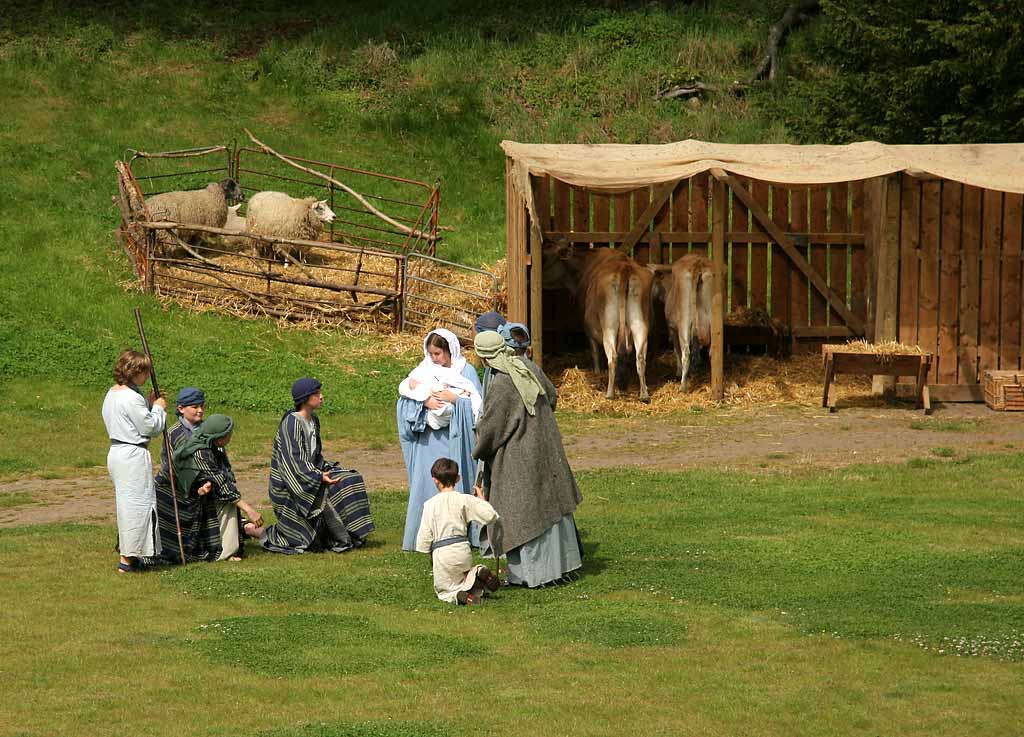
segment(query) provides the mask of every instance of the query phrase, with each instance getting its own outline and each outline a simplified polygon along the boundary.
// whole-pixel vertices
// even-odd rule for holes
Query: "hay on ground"
[[[617,391],[614,400],[605,399],[606,373],[593,373],[589,354],[550,357],[544,363],[558,390],[559,409],[584,413],[612,413],[624,416],[656,415],[721,407],[732,408],[768,407],[786,404],[820,406],[823,377],[820,357],[814,354],[801,354],[785,360],[766,356],[727,355],[725,363],[725,399],[720,403],[711,399],[710,368],[705,364],[692,368],[689,377],[689,391],[681,392],[671,353],[649,357],[647,378],[652,401],[648,406],[639,401],[639,389],[633,362],[629,364],[630,382],[626,391]],[[871,377],[844,376],[836,383],[839,399],[855,398],[860,405],[884,406],[888,400],[871,396]]]

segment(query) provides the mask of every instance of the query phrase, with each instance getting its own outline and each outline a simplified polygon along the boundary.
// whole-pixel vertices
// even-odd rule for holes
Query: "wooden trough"
[[[867,353],[855,350],[845,345],[825,345],[821,346],[824,370],[824,382],[821,406],[832,412],[837,411],[834,387],[835,376],[841,374],[856,375],[900,377],[914,377],[915,381],[913,395],[917,407],[929,415],[932,411],[927,381],[932,362],[932,355],[927,353],[917,354]]]

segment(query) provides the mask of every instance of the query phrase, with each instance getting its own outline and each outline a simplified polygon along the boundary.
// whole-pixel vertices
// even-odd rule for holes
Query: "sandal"
[[[501,582],[499,578],[490,571],[490,569],[484,566],[477,576],[477,580],[490,592],[496,592],[501,586]]]
[[[459,605],[472,606],[480,603],[480,598],[471,592],[465,591],[461,591],[457,593],[457,602]]]
[[[140,570],[129,563],[119,562],[118,564],[117,571],[119,574],[136,573]]]

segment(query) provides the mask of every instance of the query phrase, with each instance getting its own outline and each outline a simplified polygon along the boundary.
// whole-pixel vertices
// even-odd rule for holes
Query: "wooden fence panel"
[[[667,200],[655,215],[652,224],[652,232],[664,234],[671,232],[672,193]],[[670,244],[664,244],[663,238],[652,244],[650,251],[649,262],[657,264],[670,263],[668,256]],[[679,189],[678,184],[672,194]]]
[[[921,196],[921,182],[909,176],[903,176],[901,198],[900,269],[899,306],[899,341],[911,345],[918,344],[920,264]]]
[[[772,244],[770,248],[771,274],[771,289],[770,300],[772,317],[788,325],[792,325],[792,307],[790,297],[792,263],[779,246]],[[771,206],[769,213],[773,222],[786,232],[790,231],[789,218],[789,189],[772,184],[771,191]]]
[[[542,230],[551,230],[554,224],[552,216],[551,189],[551,179],[549,175],[532,176],[533,183],[535,207],[541,222]]]
[[[750,307],[767,311],[770,274],[768,268],[769,259],[768,254],[769,247],[768,243],[750,244]],[[765,212],[770,213],[769,190],[769,183],[758,180],[751,180],[751,194]],[[763,233],[763,229],[754,223],[752,217],[749,232]]]
[[[572,229],[576,232],[591,232],[590,217],[590,210],[589,191],[585,188],[573,186],[572,191],[573,222]]]
[[[921,210],[921,233],[920,237],[921,253],[919,292],[918,332],[920,345],[925,351],[937,353],[938,317],[938,260],[941,205],[941,183],[937,181],[926,181],[922,183]],[[933,381],[938,367],[933,363]]]
[[[791,287],[790,291],[792,322],[793,327],[806,327],[810,325],[809,310],[809,291],[810,285],[806,276],[798,268],[792,268],[791,273]],[[791,192],[790,202],[791,224],[794,233],[808,233],[810,229],[807,216],[809,192],[808,188],[793,188]],[[804,249],[804,256],[809,257],[809,249]]]
[[[978,367],[979,322],[981,221],[982,189],[964,185],[962,204],[962,247],[959,322],[959,354],[957,384],[975,384],[979,380]]]
[[[701,173],[691,178],[690,207],[690,218],[691,232],[705,232],[709,231],[708,206],[709,198],[708,173]],[[705,242],[691,242],[690,251],[706,256],[710,254],[709,244]]]
[[[961,282],[960,265],[962,184],[946,180],[941,187],[941,215],[940,236],[938,346],[933,381],[944,384],[956,383],[958,372],[958,302]]]
[[[847,283],[848,267],[848,245],[833,244],[828,247],[828,284],[849,307],[850,302]],[[829,227],[830,233],[849,233],[849,189],[846,182],[831,184]],[[830,309],[829,325],[840,326],[845,323],[838,313]]]
[[[570,232],[572,219],[570,186],[557,178],[552,181],[554,194],[553,201],[553,219],[556,231]]]
[[[827,229],[828,205],[828,186],[815,186],[811,188],[810,209],[810,232],[825,233]],[[826,300],[816,289],[811,289],[811,326],[826,326],[828,322],[828,308]],[[816,244],[812,242],[810,246],[810,264],[823,278],[827,278],[828,268],[828,246],[823,244]]]
[[[690,209],[690,180],[682,180],[672,195],[671,229],[676,232],[691,232],[689,208]],[[681,256],[688,252],[688,245],[684,243],[675,243],[669,245],[666,262],[673,262]]]
[[[868,289],[866,248],[863,242],[850,246],[850,307],[852,312],[865,321],[867,317],[867,297]],[[864,223],[864,180],[858,180],[850,183],[851,199],[851,210],[850,229],[852,233],[861,234],[862,238],[865,230]]]
[[[731,243],[727,246],[730,250],[731,273],[730,298],[728,303],[730,311],[748,305],[749,288],[748,279],[748,243]],[[745,205],[730,190],[729,195],[731,218],[727,219],[728,228],[730,232],[748,232],[749,213]],[[745,188],[749,188],[750,180],[737,176],[737,181]]]
[[[985,189],[982,204],[981,289],[979,314],[980,326],[979,371],[998,369],[1000,352],[999,339],[1000,292],[1000,261],[1002,237],[1003,193]]]
[[[614,231],[624,233],[629,231],[632,223],[631,214],[631,200],[632,196],[630,192],[613,195],[614,213]]]
[[[611,197],[605,194],[591,193],[591,199],[593,223],[593,229],[597,232],[607,232],[611,230],[610,212],[611,202]],[[608,245],[607,241],[602,241],[599,245]]]
[[[1021,240],[1022,218],[1024,214],[1024,195],[1006,192],[1004,201],[1002,251],[1000,343],[1000,370],[1014,370],[1020,368],[1021,328]]]
[[[649,204],[651,195],[649,187],[643,187],[633,191],[633,211],[630,222],[631,226],[637,221]],[[638,243],[634,248],[631,256],[641,263],[647,263],[649,247],[646,243]],[[650,230],[648,227],[645,232]]]

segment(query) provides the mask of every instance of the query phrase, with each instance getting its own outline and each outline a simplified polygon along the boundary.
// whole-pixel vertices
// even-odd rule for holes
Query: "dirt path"
[[[597,419],[572,422],[565,436],[566,451],[575,470],[636,467],[645,469],[676,470],[699,467],[768,470],[823,468],[860,463],[896,462],[911,458],[933,456],[932,448],[951,448],[955,453],[1024,451],[1024,419],[1012,413],[992,412],[982,405],[944,405],[930,418],[909,409],[883,408],[846,408],[831,416],[809,408],[700,414],[691,418]],[[73,479],[28,478],[0,484],[0,527],[73,521],[97,521],[113,519],[112,492],[105,468],[86,469]],[[405,483],[404,463],[398,445],[376,450],[328,442],[326,455],[359,469],[373,488],[401,489]],[[243,459],[234,463],[244,497],[266,504],[266,459]]]

